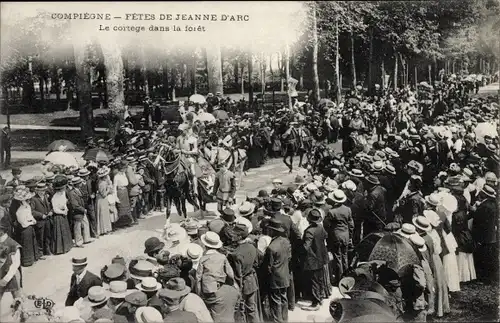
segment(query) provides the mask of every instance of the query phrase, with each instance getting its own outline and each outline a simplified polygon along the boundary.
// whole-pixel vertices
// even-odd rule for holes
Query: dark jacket
[[[472,235],[475,241],[479,243],[495,243],[497,240],[496,232],[497,218],[497,207],[494,199],[488,198],[479,205],[476,210],[471,212],[470,216],[473,220]]]
[[[323,226],[324,225],[313,223],[304,231],[303,244],[304,253],[303,262],[302,261],[304,271],[317,270],[323,268],[328,261],[328,255],[327,250],[325,245],[325,241],[328,235]]]
[[[255,246],[248,242],[243,242],[238,245],[231,254],[228,255],[228,259],[233,269],[236,282],[240,287],[243,295],[248,295],[256,292],[259,288],[255,268],[257,268],[259,263],[257,250]]]
[[[405,196],[399,201],[399,205],[395,212],[395,213],[400,215],[403,223],[412,223],[412,219],[417,216],[423,214],[424,209],[425,205],[424,200],[420,191],[414,191]]]
[[[72,188],[67,191],[67,197],[68,197],[70,213],[72,218],[76,220],[80,220],[84,217],[86,209],[86,204],[84,200],[83,194],[81,193],[80,189],[76,188]]]
[[[169,313],[165,315],[163,322],[168,323],[196,323],[199,321],[198,320],[195,314],[191,312],[178,310]]]
[[[31,200],[31,208],[33,217],[36,219],[37,223],[36,225],[39,227],[45,225],[44,222],[43,215],[46,215],[51,211],[52,207],[47,194],[44,194],[43,198],[41,198],[37,195],[34,196]]]
[[[262,266],[266,271],[267,280],[269,288],[274,289],[288,288],[290,284],[290,272],[289,265],[291,258],[291,245],[288,239],[284,237],[274,237],[265,252]]]
[[[364,195],[356,191],[355,192],[347,191],[346,192],[347,200],[345,204],[347,206],[351,209],[351,214],[354,221],[361,222],[363,218],[365,210],[366,210],[366,203]]]
[[[66,299],[65,306],[73,306],[76,301],[80,298],[84,298],[88,295],[88,291],[91,287],[96,286],[102,286],[102,282],[100,278],[96,275],[88,271],[87,271],[80,283],[76,285],[77,278],[75,274],[72,274],[70,284],[70,290],[68,294]]]
[[[331,209],[327,214],[323,222],[324,227],[328,235],[327,243],[329,247],[333,247],[333,245],[340,243],[347,245],[350,239],[353,235],[354,226],[354,222],[352,216],[351,209],[344,205],[342,205]]]
[[[272,217],[281,222],[285,231],[285,235],[289,240],[293,247],[297,245],[297,241],[300,241],[301,237],[297,227],[293,222],[290,216],[288,215],[283,214],[280,212],[276,212]]]
[[[383,228],[384,224],[380,220],[385,222],[386,218],[386,192],[384,188],[380,185],[376,185],[368,191],[366,202],[366,216],[364,220],[366,225],[368,223],[372,223],[374,227],[379,228]]]

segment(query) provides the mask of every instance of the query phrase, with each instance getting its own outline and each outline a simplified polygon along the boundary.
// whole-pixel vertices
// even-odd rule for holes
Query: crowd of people
[[[293,183],[286,184],[276,178],[272,192],[264,190],[235,206],[235,174],[220,164],[211,193],[218,203],[218,218],[204,223],[189,218],[179,224],[167,222],[162,237],[151,237],[146,240],[144,254],[126,261],[123,256],[117,256],[97,274],[87,271],[87,258],[75,258],[66,306],[59,315],[64,321],[107,322],[230,322],[289,321],[288,313],[297,307],[315,312],[336,286],[353,300],[383,298],[382,304],[370,314],[381,314],[385,321],[425,321],[427,317],[443,317],[449,312],[454,293],[460,291],[461,283],[478,280],[490,285],[497,277],[497,237],[498,137],[488,134],[480,137],[475,131],[479,123],[494,122],[499,107],[487,99],[472,98],[467,88],[454,79],[432,86],[430,104],[409,88],[392,92],[382,91],[378,85],[373,93],[367,94],[358,88],[338,105],[330,101],[322,104],[294,101],[292,108],[225,120],[227,128],[245,129],[260,133],[267,127],[266,145],[261,145],[260,164],[276,149],[273,140],[295,153],[314,137],[314,146],[308,156],[309,175],[296,177]],[[141,132],[126,123],[115,140],[90,140],[88,150],[98,147],[113,153],[111,160],[90,162],[83,168],[51,166],[45,177],[22,182],[20,169],[12,169],[13,179],[2,188],[0,215],[0,241],[3,263],[0,284],[1,295],[10,291],[17,299],[21,291],[20,268],[29,266],[49,255],[67,253],[119,228],[133,225],[156,209],[165,211],[165,176],[157,167],[162,145],[172,145],[180,155],[198,154],[211,128],[196,120],[196,116],[219,105],[209,101],[208,106],[197,107],[180,127],[161,121],[156,130]],[[342,153],[331,150],[324,144],[342,139]],[[239,130],[227,133],[235,146],[245,134]],[[333,319],[341,321],[343,313],[333,303],[330,308]],[[388,240],[400,247],[384,252],[383,246]],[[190,165],[195,159],[186,158],[186,171],[193,177]],[[285,124],[284,131],[272,130],[276,124]],[[370,144],[374,132],[378,139]]]

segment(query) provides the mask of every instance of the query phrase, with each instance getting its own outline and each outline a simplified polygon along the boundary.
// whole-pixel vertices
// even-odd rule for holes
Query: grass
[[[432,320],[435,322],[455,322],[459,321],[466,322],[494,322],[498,321],[498,298],[499,288],[498,284],[486,285],[476,281],[460,285],[462,290],[450,298],[451,313],[442,318]]]

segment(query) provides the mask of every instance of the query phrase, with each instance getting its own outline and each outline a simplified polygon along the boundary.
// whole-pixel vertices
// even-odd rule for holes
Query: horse
[[[241,179],[244,173],[244,168],[247,162],[248,158],[246,150],[237,148],[231,152],[227,149],[219,145],[215,146],[211,145],[212,146],[203,146],[202,151],[203,156],[207,159],[212,167],[217,171],[219,170],[221,165],[226,165],[227,169],[231,170],[236,176],[237,173],[237,188],[241,187]]]
[[[171,212],[172,202],[175,206],[177,211],[181,217],[187,218],[186,200],[194,206],[195,210],[200,209],[200,205],[195,199],[193,195],[190,191],[191,185],[188,173],[188,166],[182,159],[181,155],[177,152],[175,148],[167,144],[163,144],[155,160],[155,165],[165,174],[165,181],[164,186],[166,190],[165,196],[166,202],[166,221],[169,222]],[[200,187],[198,187],[198,197],[200,200],[201,196]]]
[[[299,129],[293,129],[288,133],[286,132],[282,135],[283,145],[285,151],[283,161],[288,167],[291,173],[293,169],[293,157],[299,155],[299,167],[303,167],[303,158],[306,153],[307,163],[309,163],[311,158],[310,152],[312,147],[313,139],[309,130],[305,128]],[[290,163],[287,162],[288,157],[290,159]]]

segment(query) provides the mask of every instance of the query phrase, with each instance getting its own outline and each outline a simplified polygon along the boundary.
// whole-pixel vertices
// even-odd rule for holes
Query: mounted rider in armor
[[[181,132],[180,136],[176,139],[177,147],[181,156],[181,162],[188,171],[188,176],[191,177],[192,183],[192,188],[194,196],[197,196],[198,192],[198,185],[196,173],[195,169],[196,157],[198,154],[198,141],[197,137],[193,134],[192,129],[186,124],[179,125],[179,129]]]

